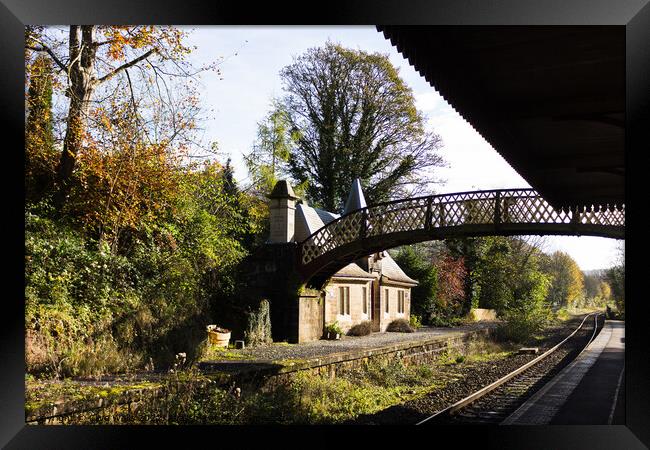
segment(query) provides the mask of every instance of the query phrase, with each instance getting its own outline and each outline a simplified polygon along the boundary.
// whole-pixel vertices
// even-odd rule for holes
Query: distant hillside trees
[[[595,271],[583,272],[584,284],[584,306],[589,306],[604,307],[607,303],[611,301],[611,287],[607,280],[607,271],[601,270]]]

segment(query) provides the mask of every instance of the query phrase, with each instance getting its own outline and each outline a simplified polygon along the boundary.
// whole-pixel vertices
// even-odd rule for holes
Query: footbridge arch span
[[[342,216],[319,229],[298,245],[298,268],[304,280],[314,287],[320,286],[339,269],[361,257],[401,245],[453,237],[500,235],[553,235],[596,236],[623,239],[625,232],[625,205],[598,205],[570,210],[556,210],[533,189],[502,190],[476,191],[437,195],[392,201],[369,206]]]

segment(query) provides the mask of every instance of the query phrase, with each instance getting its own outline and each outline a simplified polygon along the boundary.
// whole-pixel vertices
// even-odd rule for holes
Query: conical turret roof
[[[356,178],[353,182],[351,190],[345,205],[344,214],[346,214],[359,209],[364,208],[367,206],[359,178]]]

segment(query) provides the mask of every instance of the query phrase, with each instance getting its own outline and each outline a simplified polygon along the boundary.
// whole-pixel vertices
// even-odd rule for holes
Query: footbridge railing
[[[341,263],[352,258],[400,245],[454,236],[490,235],[538,234],[592,235],[624,239],[625,219],[624,205],[594,205],[589,208],[578,208],[571,210],[556,210],[533,189],[514,189],[465,192],[430,196],[392,201],[369,206],[342,216],[316,231],[299,245],[299,260],[305,274],[312,274],[335,260]]]

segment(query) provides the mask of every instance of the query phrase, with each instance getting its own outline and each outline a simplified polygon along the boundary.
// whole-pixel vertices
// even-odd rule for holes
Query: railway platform
[[[624,321],[607,320],[601,332],[591,344],[570,364],[504,421],[502,425],[537,425],[560,424],[566,425],[579,424],[587,425],[624,424],[624,392],[625,332]]]

